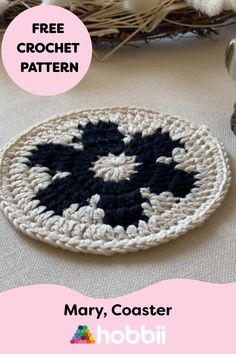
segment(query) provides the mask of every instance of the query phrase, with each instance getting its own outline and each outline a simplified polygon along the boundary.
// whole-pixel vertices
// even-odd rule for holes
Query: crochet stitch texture
[[[124,144],[124,136],[119,132],[117,124],[99,121],[98,123],[88,123],[84,128],[78,127],[81,133],[81,139],[74,137],[71,143],[82,143],[83,151],[59,144],[45,144],[37,146],[37,150],[33,150],[27,165],[31,168],[37,166],[46,167],[53,178],[58,172],[70,172],[66,176],[55,180],[47,187],[39,191],[33,199],[40,201],[40,206],[45,206],[47,211],[53,211],[56,215],[60,215],[73,204],[77,204],[81,207],[88,206],[90,198],[97,194],[99,199],[97,207],[104,211],[103,223],[114,227],[119,225],[126,228],[130,225],[138,226],[140,220],[148,221],[148,217],[143,212],[142,204],[147,200],[141,195],[141,188],[149,188],[150,192],[159,195],[164,192],[171,192],[176,198],[185,197],[192,189],[196,180],[193,173],[189,173],[176,168],[177,162],[172,162],[168,164],[156,161],[161,157],[171,157],[175,147],[184,148],[184,144],[180,144],[180,140],[172,140],[168,133],[162,133],[161,129],[154,131],[152,135],[142,137],[142,133],[136,133],[128,144]],[[123,154],[123,168],[126,169],[126,157],[134,157],[136,166],[131,173],[130,177],[119,178],[115,179],[108,175],[109,170],[104,169],[100,176],[96,176],[92,167],[99,155],[102,164],[103,158],[110,154],[114,155],[110,158],[110,171],[114,170],[113,160]]]
[[[222,201],[230,185],[230,173],[228,160],[220,143],[210,135],[206,127],[199,127],[177,118],[142,109],[132,108],[109,108],[80,111],[57,117],[39,125],[11,143],[3,152],[1,163],[1,205],[6,215],[15,226],[28,235],[56,246],[74,251],[78,251],[109,255],[145,249],[173,239],[204,222]]]

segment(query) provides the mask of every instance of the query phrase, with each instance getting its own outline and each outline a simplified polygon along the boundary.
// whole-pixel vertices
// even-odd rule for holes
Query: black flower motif
[[[163,133],[161,129],[156,130],[152,135],[143,137],[141,133],[136,133],[128,144],[124,144],[124,136],[118,131],[118,125],[108,122],[99,121],[97,124],[89,123],[83,128],[79,125],[78,129],[82,131],[82,140],[74,137],[72,143],[83,143],[83,150],[76,149],[72,146],[66,146],[53,143],[38,145],[36,150],[32,150],[32,154],[27,164],[30,168],[37,166],[47,167],[53,177],[59,172],[70,172],[67,176],[55,180],[46,188],[38,192],[34,199],[39,200],[41,205],[46,207],[46,211],[53,211],[56,215],[60,215],[73,204],[79,204],[79,208],[89,204],[89,199],[97,193],[100,197],[97,207],[103,209],[105,214],[103,222],[114,227],[120,225],[126,228],[130,225],[138,225],[139,220],[147,221],[148,217],[144,215],[142,205],[146,201],[142,196],[140,188],[149,188],[151,193],[158,195],[165,191],[170,191],[176,198],[184,198],[189,194],[196,180],[195,174],[180,170],[175,161],[167,164],[157,162],[158,157],[172,157],[172,152],[175,147],[185,148],[184,144],[177,140],[172,140],[168,133]],[[94,172],[93,167],[95,162],[100,158],[110,155],[134,157],[135,162],[133,171],[128,178],[117,180],[105,180]]]

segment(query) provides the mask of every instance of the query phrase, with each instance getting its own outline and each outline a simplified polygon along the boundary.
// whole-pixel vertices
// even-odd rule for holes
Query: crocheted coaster
[[[80,111],[56,117],[33,128],[6,147],[2,154],[1,165],[1,205],[7,217],[17,229],[34,238],[68,250],[105,254],[122,253],[144,249],[166,242],[201,224],[212,214],[222,201],[230,185],[230,176],[229,163],[221,145],[208,131],[204,126],[199,127],[181,119],[146,110],[134,108],[110,108]]]

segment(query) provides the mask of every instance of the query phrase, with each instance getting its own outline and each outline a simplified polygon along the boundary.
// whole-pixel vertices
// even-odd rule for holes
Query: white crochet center
[[[135,167],[139,165],[139,163],[135,163],[136,156],[127,156],[123,153],[118,156],[112,155],[114,154],[109,153],[108,156],[103,156],[99,157],[97,161],[93,162],[93,166],[91,169],[97,177],[103,178],[104,181],[114,181],[116,182],[127,179],[135,172]]]

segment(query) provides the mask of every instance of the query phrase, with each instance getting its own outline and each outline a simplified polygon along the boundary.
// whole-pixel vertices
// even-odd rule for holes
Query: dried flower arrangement
[[[223,4],[225,0],[209,0],[205,2],[198,0],[125,0],[75,0],[68,3],[68,0],[43,0],[43,4],[50,4],[64,6],[68,8],[82,19],[89,31],[94,43],[111,44],[111,50],[102,60],[106,59],[123,45],[127,43],[134,42],[142,40],[147,42],[153,39],[169,37],[174,38],[190,32],[200,36],[206,36],[215,33],[219,28],[236,22],[236,9],[235,0],[227,0],[227,4]],[[8,4],[6,0],[0,0],[0,12],[3,12],[3,26],[7,26],[19,13],[26,9],[40,4],[41,0],[10,0]],[[205,8],[204,4],[209,4]]]

